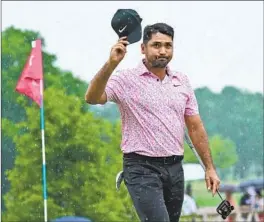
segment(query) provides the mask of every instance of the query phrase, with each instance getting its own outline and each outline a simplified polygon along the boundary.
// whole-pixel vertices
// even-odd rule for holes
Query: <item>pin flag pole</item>
[[[40,83],[40,87],[41,93],[40,91],[41,97],[41,106],[40,111],[41,125],[41,129],[42,147],[42,171],[43,189],[44,207],[44,221],[47,222],[48,215],[47,212],[47,187],[46,170],[46,164],[45,147],[45,140],[44,115],[44,106],[43,97],[44,99],[43,92],[43,80],[41,80]]]
[[[43,188],[44,210],[44,221],[46,222],[48,221],[47,204],[47,190],[46,167],[45,144],[44,128],[45,130],[44,123],[44,96],[43,65],[42,56],[41,39],[36,40],[31,42],[32,46],[31,52],[26,63],[17,83],[15,90],[19,93],[25,95],[37,103],[40,109],[40,127],[41,131],[42,149],[42,178]]]
[[[45,142],[45,128],[44,121],[45,123],[44,114],[44,98],[43,87],[44,89],[43,79],[41,79],[40,82],[40,100],[41,104],[40,109],[40,120],[41,124],[40,126],[41,130],[42,148],[42,172],[43,190],[44,208],[44,221],[46,222],[48,221],[47,204],[47,184],[46,171],[46,167]],[[35,42],[32,42],[32,46],[34,46]]]

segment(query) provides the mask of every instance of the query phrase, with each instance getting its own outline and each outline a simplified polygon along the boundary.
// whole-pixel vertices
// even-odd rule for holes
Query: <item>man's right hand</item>
[[[124,57],[126,53],[126,46],[130,43],[127,41],[127,37],[121,37],[118,41],[112,48],[110,54],[110,56],[109,60],[111,64],[115,64],[116,65],[120,63]]]

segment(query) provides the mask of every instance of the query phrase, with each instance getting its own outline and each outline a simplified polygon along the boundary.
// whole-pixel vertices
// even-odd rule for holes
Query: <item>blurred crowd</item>
[[[236,210],[239,206],[239,208],[250,209],[250,211],[257,211],[258,216],[258,220],[257,221],[262,222],[264,222],[264,200],[263,195],[261,191],[261,189],[257,189],[253,187],[248,187],[244,192],[241,197],[238,203],[237,202],[233,195],[233,191],[227,191],[225,192],[226,200],[228,200],[235,208]],[[182,215],[191,215],[197,213],[198,207],[192,193],[192,189],[191,184],[187,184],[185,191],[184,198],[184,200],[182,210]],[[228,222],[234,222],[235,220],[235,215],[231,215],[225,220]],[[248,221],[248,213],[242,213],[242,218],[246,221]],[[256,222],[255,218],[252,218],[251,222]]]
[[[256,189],[253,187],[248,187],[241,197],[239,205],[241,207],[250,207],[251,210],[257,211],[261,211],[262,212],[258,214],[259,221],[264,222],[264,212],[263,214],[264,208],[264,201],[263,196],[260,189]],[[246,213],[242,214],[242,216],[245,220],[247,218],[247,214]],[[252,221],[254,221],[253,219]]]

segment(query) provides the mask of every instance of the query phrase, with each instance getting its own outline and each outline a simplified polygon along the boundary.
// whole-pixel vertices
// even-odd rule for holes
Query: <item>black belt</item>
[[[183,155],[175,155],[167,157],[155,157],[145,156],[132,152],[133,153],[129,153],[123,154],[124,159],[125,158],[129,158],[137,160],[141,160],[145,161],[161,163],[166,164],[172,164],[181,162],[183,159]]]

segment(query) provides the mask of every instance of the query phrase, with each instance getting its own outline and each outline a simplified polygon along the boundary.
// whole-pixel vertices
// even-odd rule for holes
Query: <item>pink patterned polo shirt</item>
[[[107,96],[107,100],[114,102],[118,105],[121,116],[122,126],[122,136],[121,149],[123,153],[135,152],[142,155],[156,157],[164,157],[174,155],[183,155],[184,151],[183,145],[184,141],[184,128],[185,126],[184,115],[195,115],[199,113],[197,101],[194,92],[186,75],[178,72],[173,72],[167,66],[167,75],[162,81],[155,75],[149,72],[144,63],[143,59],[136,68],[122,70],[110,76],[105,91]]]

